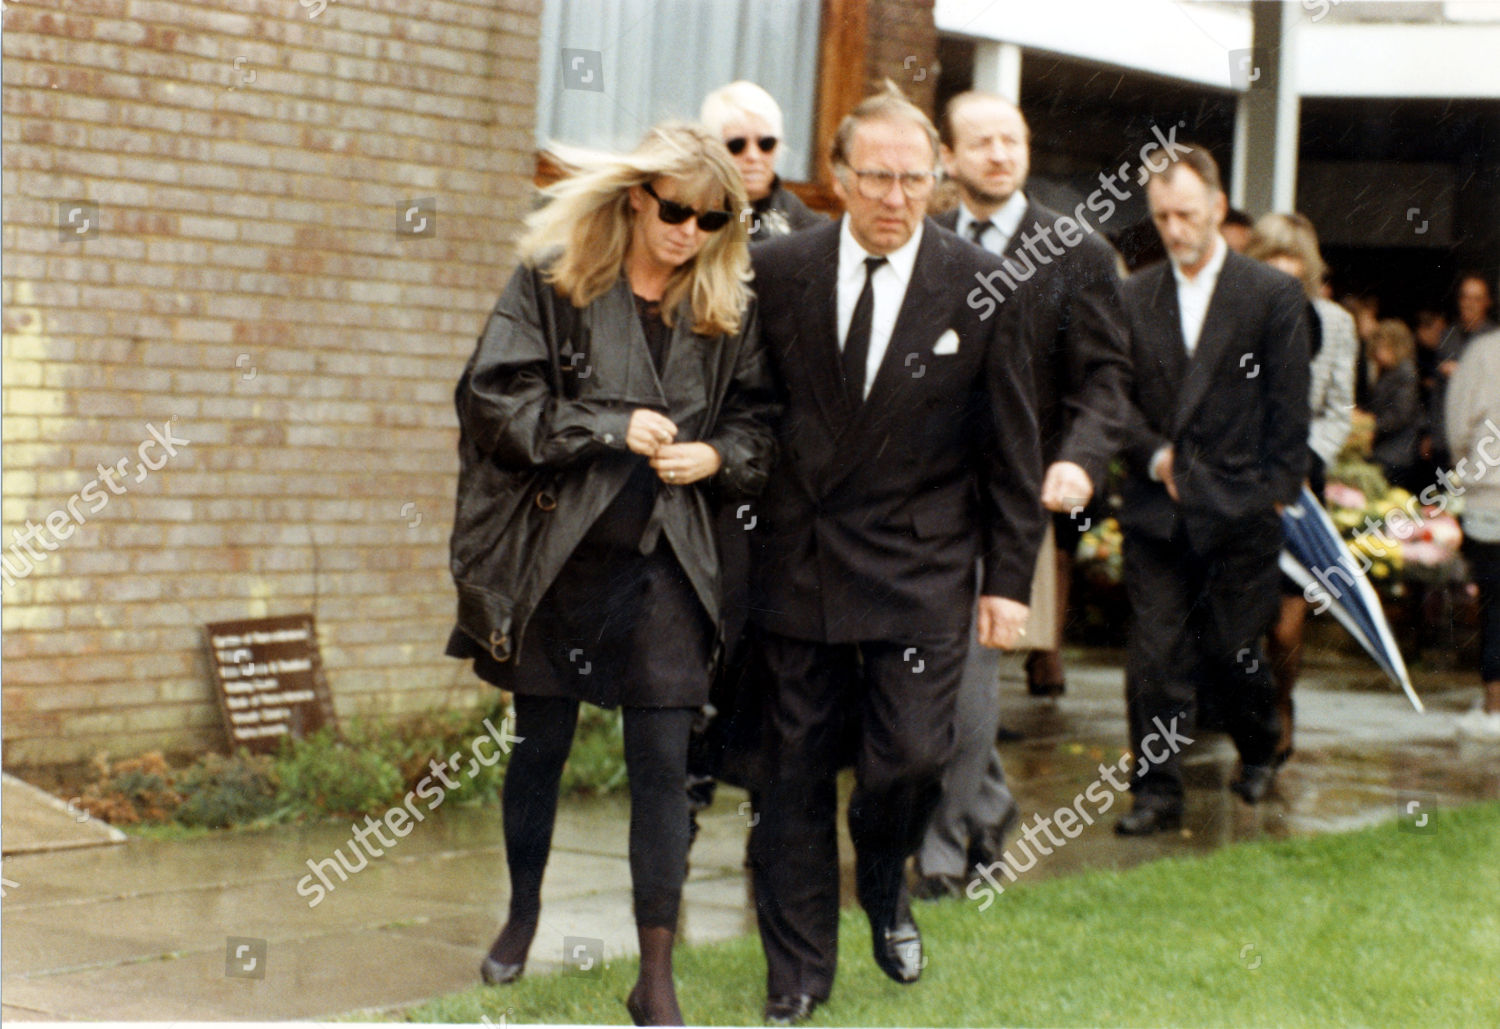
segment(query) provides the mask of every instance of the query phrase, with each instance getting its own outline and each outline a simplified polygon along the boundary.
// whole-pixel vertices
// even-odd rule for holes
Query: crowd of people
[[[783,117],[766,91],[741,81],[705,98],[699,123],[662,123],[631,154],[579,156],[530,220],[515,269],[457,386],[461,467],[451,553],[460,607],[448,651],[514,697],[517,736],[501,797],[511,890],[507,920],[480,967],[487,984],[520,978],[537,928],[560,779],[581,702],[622,709],[630,795],[629,857],[642,962],[626,1007],[637,1024],[681,1024],[671,960],[694,820],[720,778],[748,788],[756,812],[747,857],[767,971],[765,1020],[796,1025],[832,995],[838,943],[837,773],[855,769],[848,814],[858,900],[870,922],[874,963],[897,983],[915,983],[926,961],[911,899],[956,896],[999,857],[1017,814],[1000,762],[998,680],[973,671],[1000,651],[1023,653],[1030,691],[1052,697],[1066,688],[1059,644],[1081,518],[1121,459],[1126,584],[1135,615],[1124,673],[1131,753],[1187,737],[1210,707],[1241,755],[1233,789],[1249,805],[1263,800],[1292,750],[1292,695],[1308,603],[1281,583],[1281,513],[1344,447],[1359,381],[1377,424],[1376,457],[1391,470],[1482,450],[1500,413],[1500,347],[1482,278],[1465,279],[1454,327],[1406,326],[1329,303],[1314,227],[1302,216],[1274,214],[1232,230],[1217,163],[1205,148],[1173,141],[1145,170],[1146,197],[1165,260],[1129,274],[1105,236],[1027,196],[1031,129],[1014,103],[976,91],[953,98],[938,126],[892,87],[864,100],[842,121],[831,145],[838,219],[811,212],[776,176]],[[1467,547],[1485,600],[1484,710],[1500,719],[1500,478],[1469,490]],[[1134,802],[1115,830],[1133,837],[1176,828],[1184,802],[1177,747],[1129,777]],[[928,212],[941,175],[956,187],[957,207]]]

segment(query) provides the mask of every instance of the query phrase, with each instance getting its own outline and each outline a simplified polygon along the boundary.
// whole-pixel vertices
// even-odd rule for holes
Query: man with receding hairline
[[[848,806],[858,898],[870,920],[875,961],[897,983],[916,982],[925,960],[904,882],[904,864],[920,841],[939,795],[941,771],[953,742],[954,706],[977,602],[977,637],[983,646],[1014,647],[1025,624],[1032,572],[1043,529],[1038,435],[1016,313],[986,317],[965,300],[976,276],[993,272],[1000,263],[923,217],[936,173],[938,140],[926,116],[892,89],[862,102],[840,127],[833,142],[834,190],[847,209],[842,220],[757,246],[752,252],[764,344],[786,406],[777,431],[778,460],[759,505],[753,538],[753,607],[767,679],[766,776],[750,848],[758,923],[767,961],[767,1021],[799,1023],[831,994],[837,955],[839,888],[835,779],[847,730],[853,730],[856,785]]]
[[[1296,501],[1306,474],[1309,373],[1308,303],[1299,281],[1230,250],[1219,231],[1228,206],[1213,157],[1201,147],[1183,146],[1177,159],[1150,173],[1147,205],[1170,259],[1137,272],[1123,287],[1135,374],[1124,449],[1128,472],[1123,487],[1124,577],[1134,613],[1127,658],[1126,693],[1135,773],[1130,780],[1135,806],[1115,827],[1120,835],[1144,835],[1178,828],[1183,816],[1182,754],[1174,749],[1159,760],[1144,760],[1143,737],[1166,726],[1193,733],[1198,691],[1213,694],[1241,757],[1241,769],[1230,787],[1248,803],[1261,801],[1273,782],[1279,729],[1274,688],[1260,643],[1277,615],[1282,506]]]
[[[1079,516],[1104,480],[1121,438],[1130,370],[1115,252],[1101,234],[1032,200],[1024,191],[1029,169],[1029,126],[1016,104],[996,95],[973,91],[954,96],[944,111],[941,154],[945,170],[958,189],[961,204],[933,220],[1015,265],[1016,303],[1024,305],[1025,337],[1034,348],[1031,360],[1045,468],[1042,502],[1052,514],[1055,554],[1037,576],[1055,580],[1055,620],[1060,634],[1066,615],[1073,554],[1086,522]],[[1003,849],[1003,828],[1016,810],[994,745],[999,724],[998,656],[975,652],[960,694],[956,752],[944,775],[944,795],[917,856],[919,894],[932,898],[958,894],[979,867],[994,863]],[[1065,689],[1057,640],[1039,641],[1024,662],[1031,693],[1052,697]],[[1054,237],[1065,245],[1048,248],[1044,241]],[[1021,265],[1023,249],[1033,251]]]

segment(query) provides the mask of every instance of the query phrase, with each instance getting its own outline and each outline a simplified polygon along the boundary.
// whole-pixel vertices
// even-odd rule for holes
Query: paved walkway
[[[498,810],[445,810],[311,907],[296,888],[308,865],[347,845],[348,827],[323,825],[168,842],[140,840],[109,846],[14,854],[8,841],[0,935],[3,941],[3,1019],[304,1021],[352,1012],[397,1009],[477,984],[477,964],[503,916],[506,886]],[[1119,867],[1248,838],[1339,831],[1468,800],[1500,798],[1500,747],[1456,740],[1451,722],[1475,694],[1472,676],[1430,678],[1420,684],[1431,713],[1418,717],[1396,691],[1349,691],[1347,679],[1377,681],[1354,664],[1311,669],[1299,691],[1299,753],[1280,778],[1276,797],[1254,810],[1232,799],[1226,785],[1233,768],[1232,747],[1215,742],[1190,757],[1188,810],[1183,833],[1146,840],[1119,840],[1103,820],[1026,874],[1029,880],[1098,866]],[[1123,745],[1121,673],[1114,655],[1091,653],[1070,668],[1070,691],[1058,704],[1031,700],[1017,683],[1003,686],[1006,722],[1029,737],[1006,748],[1006,766],[1025,815],[1070,803]],[[635,939],[630,913],[623,799],[564,804],[545,890],[543,920],[529,968],[561,967],[565,951],[607,960],[632,953]],[[683,936],[695,944],[755,931],[741,868],[746,822],[742,792],[725,789],[704,820],[683,907]],[[3,836],[24,830],[6,789]]]

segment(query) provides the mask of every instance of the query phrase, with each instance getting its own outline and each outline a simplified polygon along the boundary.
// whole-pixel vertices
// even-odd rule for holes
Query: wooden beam
[[[827,192],[831,202],[832,169],[828,159],[828,154],[839,123],[859,102],[867,92],[866,67],[868,43],[868,23],[867,0],[823,0],[820,38],[817,111],[816,115],[814,184]]]

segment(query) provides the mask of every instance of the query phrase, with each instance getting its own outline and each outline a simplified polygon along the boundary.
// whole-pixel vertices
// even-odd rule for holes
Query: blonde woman
[[[1310,372],[1309,481],[1314,493],[1322,497],[1325,467],[1333,462],[1343,447],[1351,427],[1359,344],[1354,318],[1339,305],[1321,296],[1326,270],[1313,224],[1303,214],[1267,214],[1256,222],[1245,254],[1288,273],[1302,283],[1316,314],[1312,324],[1316,344]],[[1284,576],[1280,614],[1268,640],[1282,733],[1274,760],[1279,766],[1293,754],[1294,712],[1292,692],[1300,672],[1305,624],[1309,606],[1301,591]]]
[[[682,1024],[670,966],[689,837],[682,789],[690,724],[706,699],[718,641],[719,589],[711,500],[759,491],[770,463],[772,396],[751,299],[744,224],[733,216],[746,202],[742,180],[720,140],[696,125],[658,125],[630,155],[580,157],[576,174],[546,190],[551,202],[532,216],[519,248],[522,262],[495,307],[457,388],[461,467],[451,551],[460,609],[448,653],[473,658],[477,675],[514,694],[517,736],[503,788],[503,814],[511,888],[509,917],[480,968],[486,983],[509,983],[521,975],[537,925],[560,779],[582,701],[624,710],[624,752],[630,783],[629,851],[641,956],[640,977],[626,1002],[636,1024]]]
[[[1371,457],[1390,483],[1418,493],[1427,481],[1419,466],[1419,442],[1428,425],[1421,402],[1419,382],[1415,361],[1415,339],[1407,325],[1398,318],[1378,322],[1371,340],[1370,355],[1378,374],[1372,385],[1368,409],[1375,417],[1375,433]]]

